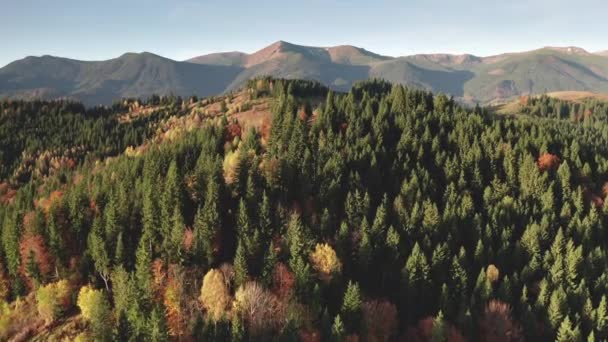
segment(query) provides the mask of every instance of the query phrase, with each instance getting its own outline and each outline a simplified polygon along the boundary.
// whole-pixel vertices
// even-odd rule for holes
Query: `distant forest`
[[[206,118],[200,128],[185,130],[161,142],[150,138],[203,99],[170,97],[118,101],[114,106],[89,108],[70,101],[0,101],[0,228],[0,340],[17,337],[46,339],[138,341],[196,340],[213,341],[545,341],[602,341],[608,339],[608,104],[595,101],[575,103],[543,97],[526,99],[520,117],[500,116],[483,108],[467,109],[448,97],[377,80],[357,83],[348,93],[335,93],[315,82],[262,78],[249,81],[242,92],[250,98],[269,102],[272,110],[272,121],[254,129],[227,115]],[[121,114],[136,106],[151,108],[146,115],[125,119]],[[218,102],[224,112],[227,98],[204,99]]]

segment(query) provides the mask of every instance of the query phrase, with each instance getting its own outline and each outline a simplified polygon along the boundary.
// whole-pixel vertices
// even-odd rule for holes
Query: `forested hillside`
[[[347,93],[333,93],[315,82],[260,79],[249,81],[243,91],[223,98],[149,103],[146,114],[125,117],[122,106],[85,109],[74,103],[3,102],[0,115],[2,171],[0,274],[0,339],[79,340],[174,340],[435,341],[606,340],[608,336],[608,203],[608,128],[605,111],[585,120],[585,112],[541,97],[525,104],[529,115],[507,117],[459,107],[451,98],[380,81],[359,82]],[[28,156],[54,149],[70,159],[69,149],[82,154],[57,172],[17,172]],[[244,99],[239,110],[267,106],[273,113],[270,121],[237,114],[235,98]],[[61,126],[79,128],[72,133],[49,130]]]

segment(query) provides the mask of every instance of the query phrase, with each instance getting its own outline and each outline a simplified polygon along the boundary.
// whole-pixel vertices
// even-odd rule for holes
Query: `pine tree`
[[[102,230],[101,218],[96,217],[93,222],[93,226],[89,234],[88,245],[89,252],[95,264],[95,268],[104,282],[107,290],[109,291],[109,287],[108,282],[110,277],[111,267],[111,260],[107,252],[107,248]]]
[[[566,295],[564,291],[560,285],[551,295],[548,309],[547,309],[549,321],[551,325],[554,329],[558,329],[563,320],[567,315],[567,308]]]
[[[231,322],[231,341],[238,342],[245,341],[246,339],[246,334],[244,328],[243,323],[238,315],[234,315]]]
[[[416,243],[410,255],[402,272],[409,298],[417,298],[422,299],[423,293],[428,285],[429,275],[429,268],[426,257],[422,251],[418,243]]]
[[[339,314],[335,317],[332,327],[332,341],[342,341],[344,337],[346,331],[345,330],[344,324]]]
[[[277,261],[277,257],[274,246],[274,243],[271,241],[267,250],[264,256],[264,258],[261,275],[262,282],[266,287],[270,287],[272,283],[273,279],[273,274]]]
[[[239,240],[236,251],[234,259],[235,283],[237,287],[245,283],[249,276],[249,272],[247,263],[246,254],[245,248],[241,240]]]
[[[114,255],[114,265],[124,265],[126,260],[125,252],[125,248],[123,240],[123,234],[124,233],[120,232],[117,239],[116,248]]]
[[[210,177],[208,182],[204,206],[197,211],[194,224],[195,248],[196,253],[201,257],[205,259],[208,265],[212,265],[215,261],[217,238],[221,230],[221,216],[219,211],[221,206],[219,192],[219,187],[214,177]]]
[[[582,341],[582,338],[579,326],[573,327],[571,322],[568,316],[566,316],[559,326],[557,333],[556,342],[578,342]]]
[[[63,263],[65,260],[65,253],[64,239],[61,232],[58,224],[56,218],[57,213],[55,212],[59,209],[54,205],[48,215],[48,221],[47,226],[49,243],[49,247],[52,253],[59,262]]]
[[[270,200],[265,191],[262,197],[262,203],[260,208],[259,219],[259,229],[262,233],[263,239],[268,239],[272,238],[273,233],[271,207]]]
[[[172,220],[175,208],[178,207],[181,211],[181,189],[179,179],[178,177],[177,164],[175,160],[173,160],[168,169],[161,198],[160,207],[160,223],[162,236],[168,236],[171,234],[172,226]]]
[[[239,204],[237,216],[237,232],[240,239],[244,240],[247,245],[247,240],[248,240],[253,232],[253,227],[251,227],[248,210],[245,201],[241,197]]]
[[[152,261],[152,256],[147,239],[144,235],[140,240],[136,253],[135,276],[137,280],[137,286],[141,294],[142,300],[145,302],[149,301],[153,298],[151,265]]]
[[[444,318],[442,311],[439,311],[436,317],[434,318],[432,327],[431,338],[433,342],[447,342],[447,325]]]
[[[150,341],[160,342],[165,341],[169,341],[169,337],[166,325],[165,317],[163,314],[161,308],[155,307],[152,311],[148,324],[149,328],[148,333],[148,337]]]
[[[18,273],[20,262],[19,245],[20,233],[19,221],[17,211],[12,212],[7,212],[4,217],[2,233],[2,242],[6,259],[6,265],[8,272],[11,277],[16,277]]]
[[[155,193],[153,188],[153,184],[151,180],[145,177],[144,184],[142,210],[142,236],[145,236],[151,243],[155,238],[155,237],[159,231],[159,220],[157,214],[159,210],[156,200]]]
[[[608,338],[608,308],[607,299],[606,295],[602,295],[600,302],[595,312],[595,331],[597,331],[597,338],[601,340]]]
[[[377,208],[376,213],[373,224],[372,223],[371,231],[374,237],[379,237],[387,231],[388,227],[387,218],[388,196],[385,194],[381,203]]]
[[[166,251],[168,255],[169,260],[174,263],[180,263],[183,259],[183,254],[182,250],[183,242],[184,231],[185,227],[183,218],[179,205],[174,208],[173,214],[171,220],[171,226],[170,235],[165,237],[165,241]]]
[[[120,226],[118,214],[117,203],[117,199],[115,193],[116,192],[112,192],[109,197],[108,201],[104,209],[104,223],[105,239],[108,243],[108,247],[113,251],[115,248],[115,244],[117,236],[122,230]]]
[[[342,305],[340,311],[341,316],[344,317],[344,321],[348,331],[353,332],[357,330],[360,325],[361,321],[361,309],[362,301],[359,286],[356,282],[349,281],[347,285],[346,291],[344,295]]]

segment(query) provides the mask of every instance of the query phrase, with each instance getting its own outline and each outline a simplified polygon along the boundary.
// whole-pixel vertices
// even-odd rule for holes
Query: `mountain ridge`
[[[245,53],[237,51],[213,53],[194,57],[184,61],[177,61],[149,52],[128,52],[118,57],[100,61],[85,61],[47,55],[26,57],[0,68],[0,97],[19,98],[73,98],[89,104],[106,104],[123,97],[145,97],[153,94],[166,95],[170,94],[208,96],[234,91],[243,85],[248,79],[261,76],[270,76],[293,79],[298,78],[316,80],[337,91],[347,91],[357,81],[372,78],[383,78],[392,82],[450,94],[465,103],[489,103],[523,95],[554,91],[585,91],[608,92],[608,52],[591,53],[579,47],[545,47],[530,51],[506,53],[484,57],[467,54],[434,53],[395,57],[381,55],[353,45],[342,45],[326,47],[305,46],[282,41],[278,41],[252,53]]]

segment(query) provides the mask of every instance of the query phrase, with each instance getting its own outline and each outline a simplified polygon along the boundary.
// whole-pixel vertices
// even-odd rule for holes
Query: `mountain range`
[[[371,78],[381,78],[393,82],[450,94],[462,102],[484,104],[503,101],[520,95],[569,90],[600,92],[608,92],[608,51],[592,53],[576,47],[547,47],[532,51],[483,57],[466,54],[461,55],[443,54],[422,54],[400,57],[383,56],[354,46],[310,47],[279,41],[255,53],[227,52],[200,56],[184,61],[176,61],[149,53],[127,53],[117,58],[104,61],[82,61],[52,56],[30,57],[15,61],[0,69],[0,97],[21,98],[73,98],[88,104],[107,104],[122,97],[144,97],[154,94],[165,94],[209,96],[236,90],[248,79],[264,75],[284,78],[316,80],[336,90],[347,91],[356,81]]]

